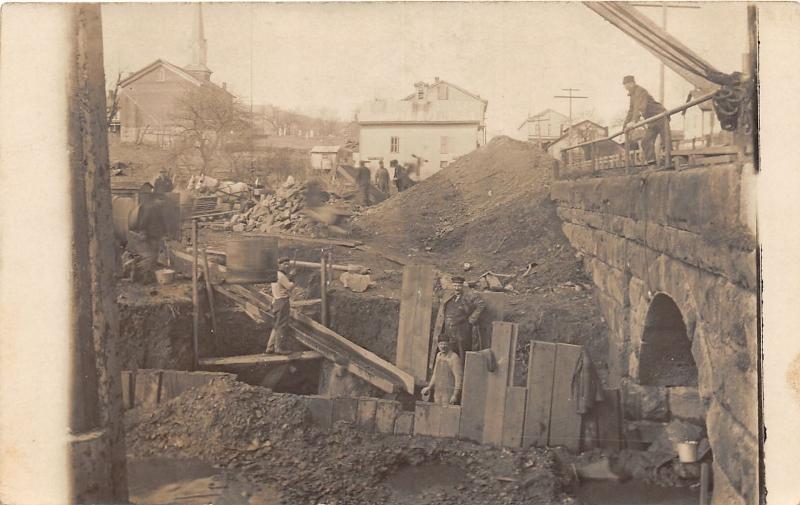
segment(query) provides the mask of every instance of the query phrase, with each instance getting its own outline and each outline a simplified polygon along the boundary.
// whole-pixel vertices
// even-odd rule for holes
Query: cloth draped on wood
[[[595,367],[585,348],[582,348],[580,356],[576,363],[572,378],[571,387],[571,393],[572,399],[576,400],[576,409],[577,413],[582,414],[588,413],[592,408],[595,402],[603,401],[604,397],[601,383]]]

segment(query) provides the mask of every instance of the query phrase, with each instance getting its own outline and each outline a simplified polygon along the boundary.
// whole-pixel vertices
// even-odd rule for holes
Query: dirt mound
[[[199,457],[223,467],[239,470],[255,482],[272,484],[281,491],[281,503],[377,504],[388,503],[451,504],[537,503],[542,504],[573,503],[561,495],[562,482],[556,472],[554,459],[549,450],[537,449],[514,451],[495,449],[458,441],[424,437],[386,436],[356,431],[347,427],[339,427],[328,434],[312,425],[301,397],[276,393],[229,380],[190,390],[150,411],[132,410],[126,413],[127,444],[130,457]],[[407,483],[409,473],[433,471],[438,466],[445,465],[460,478],[452,483],[444,476],[435,485],[416,489],[414,479]]]
[[[592,284],[584,272],[580,258],[564,236],[555,206],[549,196],[554,159],[535,145],[499,136],[480,149],[466,155],[419,184],[366,211],[353,221],[355,232],[372,247],[399,255],[413,255],[413,263],[432,263],[444,272],[464,274],[473,283],[487,271],[505,275],[515,291],[507,311],[510,320],[521,324],[520,343],[522,348],[530,339],[586,344],[602,372],[606,358],[606,328],[591,294]],[[464,262],[472,265],[469,271],[463,272]]]

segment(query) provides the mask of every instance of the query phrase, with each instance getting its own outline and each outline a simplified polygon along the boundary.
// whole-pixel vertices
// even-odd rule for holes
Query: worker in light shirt
[[[290,264],[290,260],[286,257],[281,257],[278,263],[277,281],[271,284],[273,300],[272,305],[272,310],[274,321],[273,327],[268,342],[266,352],[268,354],[290,354],[288,335],[287,332],[290,315],[290,294],[296,284],[292,281],[295,274],[294,270],[289,270]]]
[[[462,361],[459,355],[450,349],[450,342],[446,340],[440,340],[437,344],[438,352],[435,359],[435,363],[429,384],[421,390],[422,398],[427,398],[433,392],[433,402],[441,405],[451,405],[458,404],[460,401],[463,379],[463,366]]]

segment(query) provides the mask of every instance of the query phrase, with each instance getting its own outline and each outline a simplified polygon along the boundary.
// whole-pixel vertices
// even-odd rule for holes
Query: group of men
[[[369,193],[369,187],[370,183],[374,183],[375,187],[384,194],[388,196],[390,192],[390,175],[382,160],[381,160],[373,178],[365,161],[360,161],[356,176],[356,181],[358,188],[358,198],[360,205],[367,206],[372,204]],[[410,176],[412,169],[410,166],[401,164],[395,159],[390,161],[390,166],[393,170],[393,175],[391,179],[394,183],[399,193],[411,187],[416,183]]]

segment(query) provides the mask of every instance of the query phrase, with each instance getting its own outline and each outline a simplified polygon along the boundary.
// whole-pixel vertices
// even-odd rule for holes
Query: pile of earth
[[[126,441],[129,457],[144,458],[155,456],[180,458],[196,457],[243,474],[253,481],[281,489],[281,503],[373,504],[400,503],[469,505],[527,503],[548,504],[575,503],[560,491],[569,481],[560,474],[553,454],[547,449],[509,451],[448,439],[383,435],[361,432],[344,425],[329,432],[322,431],[312,424],[302,397],[276,393],[264,388],[249,386],[230,379],[193,389],[151,410],[134,409],[126,413]],[[427,489],[412,489],[421,482],[404,483],[403,474],[417,470],[425,474],[442,468],[450,469],[438,484]]]
[[[520,345],[524,347],[528,340],[556,341],[586,345],[602,372],[607,352],[607,328],[593,299],[591,282],[584,272],[580,255],[572,248],[563,233],[560,220],[549,194],[555,160],[536,145],[498,136],[486,145],[466,155],[415,186],[364,212],[353,221],[354,234],[374,248],[398,255],[413,256],[413,263],[429,263],[450,274],[461,274],[474,284],[486,272],[500,273],[516,292],[511,307],[506,307],[509,319],[520,324]]]

